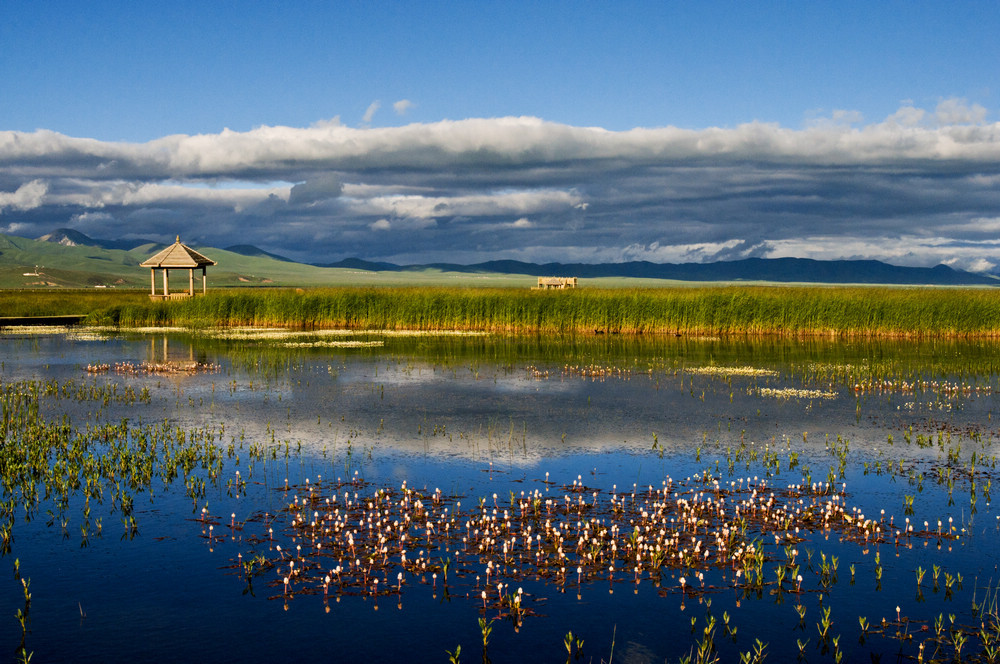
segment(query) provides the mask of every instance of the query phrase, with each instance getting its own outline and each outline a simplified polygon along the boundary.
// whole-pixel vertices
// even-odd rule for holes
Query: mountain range
[[[1000,278],[956,270],[942,264],[931,268],[901,267],[873,260],[838,260],[826,261],[798,258],[780,258],[772,259],[748,258],[739,260],[708,263],[661,264],[644,261],[595,264],[573,263],[554,263],[538,264],[507,260],[464,265],[441,263],[401,266],[385,263],[374,263],[353,259],[325,265],[328,267],[347,267],[377,271],[406,271],[432,269],[446,272],[516,274],[535,276],[567,275],[582,278],[602,278],[611,277],[705,282],[734,281],[792,282],[834,284],[951,285],[1000,285]]]
[[[351,259],[316,265],[300,263],[245,243],[222,248],[192,247],[219,262],[209,272],[209,283],[222,286],[255,285],[293,286],[402,284],[531,285],[538,276],[571,276],[599,281],[606,285],[651,285],[664,281],[703,282],[750,282],[964,286],[998,286],[1000,279],[995,275],[966,272],[942,265],[929,268],[896,266],[873,260],[839,260],[823,261],[803,258],[749,259],[708,263],[661,264],[643,261],[596,264],[574,263],[531,263],[509,260],[490,261],[469,265],[442,263],[407,265]],[[137,265],[164,247],[161,243],[144,240],[100,240],[71,229],[58,229],[35,240],[0,234],[0,287],[63,286],[87,287],[92,286],[147,287],[149,274]]]

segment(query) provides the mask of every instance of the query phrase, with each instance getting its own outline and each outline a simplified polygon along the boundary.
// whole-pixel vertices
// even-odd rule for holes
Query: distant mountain
[[[149,240],[142,239],[120,240],[106,240],[92,238],[81,232],[71,229],[61,228],[37,238],[38,241],[54,243],[69,247],[82,246],[99,247],[105,249],[129,251],[139,246],[151,244],[157,244]]]
[[[420,270],[425,269],[425,266],[418,265],[402,266],[390,263],[380,262],[373,262],[355,258],[349,258],[335,263],[323,264],[314,264],[318,267],[347,269],[356,270],[361,270],[375,272],[394,272]]]
[[[57,229],[56,231],[49,233],[37,238],[38,241],[57,243],[63,246],[94,246],[94,241],[83,233],[70,229]]]
[[[112,240],[92,238],[81,232],[71,229],[61,228],[37,238],[38,241],[54,243],[69,247],[83,246],[92,247],[99,247],[105,249],[131,251],[140,247],[144,251],[156,251],[166,245],[146,239],[118,240]],[[255,246],[247,244],[228,246],[223,250],[249,257],[265,257],[284,262],[295,262],[285,257],[265,251]]]
[[[290,259],[280,255],[271,253],[252,245],[241,244],[229,246],[223,250],[249,257],[265,257],[284,262],[295,262]]]
[[[433,269],[444,272],[510,274],[537,276],[574,276],[582,278],[618,277],[688,281],[756,281],[790,283],[927,285],[985,285],[1000,286],[1000,278],[957,270],[944,265],[928,268],[894,266],[875,260],[841,260],[825,261],[797,258],[762,259],[750,258],[741,260],[706,263],[661,264],[642,261],[604,264],[558,263],[536,264],[510,260],[491,261],[469,265],[442,263],[400,266],[387,263],[375,263],[352,259],[330,264],[324,267],[347,267],[377,271],[415,271]]]

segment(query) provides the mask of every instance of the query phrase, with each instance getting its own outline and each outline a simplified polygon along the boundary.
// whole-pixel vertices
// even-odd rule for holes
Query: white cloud
[[[603,248],[590,262],[647,261],[657,263],[696,263],[704,261],[734,248],[741,242],[734,239],[720,242],[705,242],[678,244],[663,244],[655,241],[648,244],[632,244],[617,250],[609,248]]]
[[[325,128],[342,126],[341,117],[338,115],[329,119],[325,119],[314,122],[311,126],[311,128],[316,129],[323,129]]]
[[[996,236],[1000,235],[1000,217],[985,218],[980,217],[972,219],[967,222],[953,225],[951,230],[957,230],[975,233],[978,233]]]
[[[104,212],[87,212],[72,216],[72,221],[74,224],[101,223],[107,224],[106,223],[113,220],[112,215]]]
[[[397,115],[402,116],[406,114],[409,109],[413,107],[413,102],[407,99],[403,99],[397,101],[393,103],[393,109]]]
[[[376,112],[378,111],[381,106],[381,102],[379,100],[375,100],[369,105],[364,114],[362,120],[362,125],[366,126],[370,125]]]
[[[41,179],[36,179],[23,184],[18,187],[16,191],[10,193],[0,192],[0,213],[6,208],[23,211],[33,209],[41,206],[48,190],[48,184]]]
[[[980,124],[986,119],[986,109],[978,104],[969,104],[966,99],[954,98],[941,100],[935,110],[935,118],[939,125],[944,126],[960,124]]]
[[[1000,231],[1000,123],[987,124],[985,108],[953,98],[928,111],[906,104],[883,121],[865,125],[854,111],[838,110],[800,130],[762,123],[696,130],[665,127],[619,131],[564,125],[530,117],[479,118],[378,128],[345,126],[336,118],[304,128],[261,126],[245,132],[168,136],[146,143],[115,143],[68,137],[49,131],[24,132],[0,131],[0,206],[7,226],[35,236],[51,231],[56,219],[77,219],[95,237],[147,232],[168,221],[224,247],[238,239],[287,255],[390,257],[427,255],[492,257],[532,256],[534,260],[643,260],[679,262],[752,255],[857,256],[931,264],[953,257],[968,265],[1000,262],[1000,255],[984,242]],[[366,114],[366,124],[379,107],[374,103]]]
[[[841,109],[834,109],[828,116],[822,115],[822,111],[815,111],[811,113],[806,125],[810,127],[848,127],[852,125],[862,123],[864,119],[861,111]]]
[[[835,109],[832,114],[832,118],[835,123],[842,124],[858,124],[864,121],[863,114],[859,111],[853,110]]]
[[[320,169],[349,171],[394,168],[451,168],[488,169],[496,174],[499,167],[540,168],[551,174],[589,169],[603,171],[611,160],[634,167],[680,165],[697,160],[750,160],[767,164],[812,163],[852,166],[885,163],[905,165],[908,160],[958,159],[979,162],[1000,160],[1000,124],[968,126],[965,120],[982,117],[981,107],[943,104],[937,112],[937,118],[956,122],[940,127],[912,126],[893,120],[857,128],[831,123],[795,131],[771,124],[751,123],[727,129],[643,128],[617,132],[591,127],[572,127],[529,117],[474,119],[380,128],[352,128],[337,124],[298,128],[261,126],[246,132],[224,131],[216,135],[170,136],[143,144],[109,143],[68,137],[45,131],[31,133],[0,131],[0,170],[14,174],[44,169],[47,176],[78,175],[99,179],[133,175],[147,177],[256,179],[261,176],[302,181],[295,171]],[[368,122],[378,106],[376,101],[365,114]]]
[[[574,207],[580,197],[572,192],[552,190],[487,193],[463,196],[398,195],[377,196],[369,199],[345,202],[355,214],[388,215],[404,218],[481,217],[494,218],[508,217],[513,214],[523,214],[557,209],[568,209]]]
[[[122,206],[127,207],[165,205],[203,206],[211,209],[228,208],[234,210],[242,210],[258,204],[277,194],[282,199],[288,198],[288,189],[282,188],[265,190],[259,189],[215,189],[189,186],[175,183],[134,183],[118,181],[99,183],[90,186],[77,182],[65,183],[76,187],[66,187],[59,193],[52,192],[49,197],[53,204],[82,206],[93,209]]]
[[[114,217],[106,212],[88,212],[75,215],[71,218],[70,226],[75,229],[89,235],[93,231],[101,232],[115,222]]]
[[[32,233],[33,226],[29,224],[19,223],[12,223],[4,226],[0,226],[0,233],[22,236],[28,236]]]
[[[966,269],[971,272],[982,273],[986,273],[994,271],[997,267],[997,260],[990,261],[982,258],[976,258],[967,264]]]
[[[923,123],[927,114],[924,110],[907,105],[901,107],[895,112],[886,118],[885,124],[889,126],[911,127],[918,127]]]

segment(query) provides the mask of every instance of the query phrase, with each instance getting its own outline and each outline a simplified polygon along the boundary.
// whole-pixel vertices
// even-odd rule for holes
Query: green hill
[[[164,247],[154,243],[140,245],[130,250],[108,249],[90,245],[67,246],[56,242],[36,240],[0,234],[0,289],[117,288],[150,289],[150,272],[139,264]],[[212,247],[192,247],[218,263],[208,269],[208,287],[305,287],[363,285],[458,285],[470,283],[494,286],[531,286],[536,281],[533,277],[522,275],[471,275],[433,269],[410,272],[379,272],[351,267],[321,267],[272,258],[266,255],[251,256]],[[179,270],[171,274],[171,290],[185,290],[188,283],[187,271]]]

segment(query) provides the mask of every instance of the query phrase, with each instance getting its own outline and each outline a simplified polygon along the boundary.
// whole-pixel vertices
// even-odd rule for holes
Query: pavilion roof
[[[160,268],[187,268],[204,267],[210,265],[215,265],[217,263],[180,242],[179,235],[176,242],[140,264],[141,267]]]

